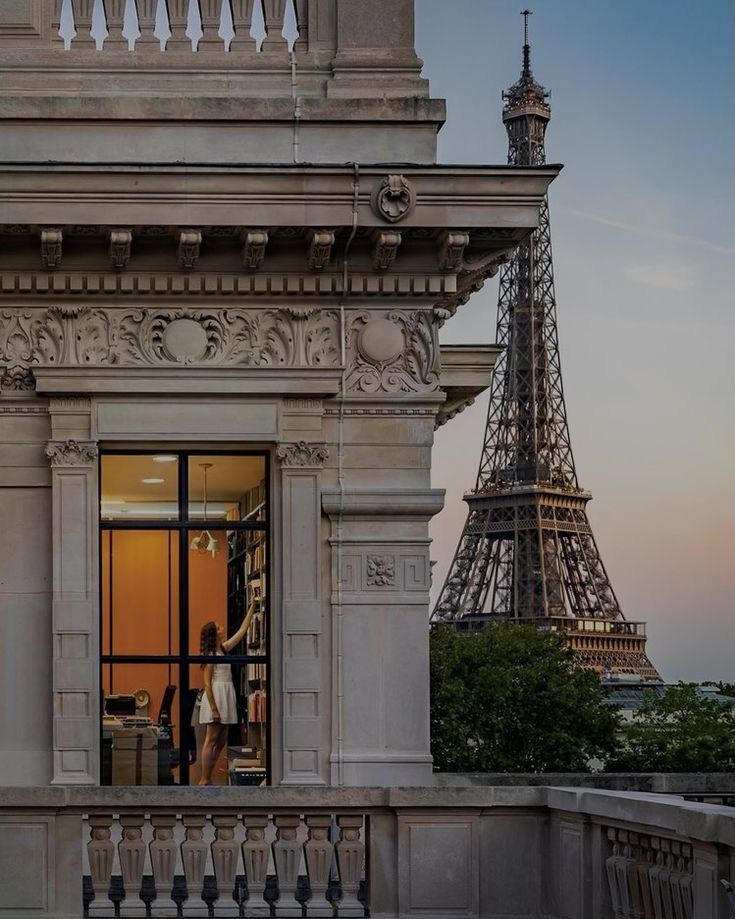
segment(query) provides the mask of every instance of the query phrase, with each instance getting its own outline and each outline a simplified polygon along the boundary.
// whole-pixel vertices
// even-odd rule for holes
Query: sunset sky
[[[735,593],[733,521],[735,502],[735,374],[733,269],[735,252],[733,176],[733,14],[730,0],[615,0],[536,0],[531,21],[532,68],[537,79],[551,92],[552,120],[547,133],[547,161],[566,165],[551,189],[550,200],[562,366],[576,465],[581,485],[594,493],[588,512],[606,566],[627,618],[648,621],[649,656],[666,679],[735,679]],[[434,96],[447,98],[448,121],[440,136],[439,161],[446,163],[505,163],[506,153],[500,93],[519,76],[522,38],[521,4],[500,0],[417,0],[417,43]],[[484,398],[438,432],[434,457],[434,486],[448,489],[446,508],[433,524],[434,590],[440,589],[467,512],[460,495],[475,483],[488,400]],[[494,278],[442,329],[444,343],[494,341],[498,281]]]

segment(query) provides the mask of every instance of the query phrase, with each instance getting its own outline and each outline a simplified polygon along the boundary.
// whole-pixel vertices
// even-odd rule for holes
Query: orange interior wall
[[[179,655],[178,533],[171,531],[138,531],[117,530],[102,532],[102,653],[133,655],[156,654]],[[225,531],[215,531],[220,549],[215,556],[189,551],[189,647],[192,654],[199,654],[201,625],[211,620],[227,625],[227,549]],[[178,685],[178,667],[159,664],[117,664],[103,667],[103,688],[105,693],[129,693],[140,688],[146,689],[151,697],[148,715],[156,719],[166,685],[170,682]],[[112,607],[112,646],[110,646],[110,607]],[[108,683],[112,668],[112,690]],[[198,666],[191,669],[201,674]]]
[[[189,646],[191,654],[200,654],[200,633],[202,625],[213,620],[227,628],[227,545],[225,531],[215,529],[211,534],[218,540],[219,550],[214,557],[209,553],[189,552]]]

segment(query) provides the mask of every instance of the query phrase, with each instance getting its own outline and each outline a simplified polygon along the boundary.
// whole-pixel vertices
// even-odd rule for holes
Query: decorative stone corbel
[[[199,259],[202,234],[200,231],[190,230],[183,230],[178,232],[178,251],[177,253],[179,264],[183,269],[193,269]]]
[[[131,257],[132,233],[130,230],[119,229],[109,230],[109,257],[112,265],[115,270],[122,270],[127,267]]]
[[[327,267],[330,261],[332,251],[335,241],[335,232],[328,230],[311,230],[308,235],[309,244],[308,255],[308,262],[310,270],[315,271],[320,271]]]
[[[240,236],[242,247],[241,253],[243,266],[248,269],[255,270],[261,267],[264,261],[266,248],[269,240],[268,231],[261,229],[256,229],[252,230],[243,230]]]
[[[438,240],[438,250],[439,266],[441,270],[455,270],[461,267],[463,260],[464,250],[468,246],[470,239],[469,232],[447,230],[442,232]]]
[[[283,468],[314,467],[321,467],[330,454],[326,443],[309,443],[305,441],[301,441],[293,443],[284,443],[277,446],[276,455]]]
[[[92,466],[98,455],[98,448],[96,442],[87,441],[79,442],[73,439],[69,439],[65,441],[49,441],[45,450],[45,454],[49,458],[51,466],[57,467],[74,466]]]
[[[55,269],[60,266],[62,257],[62,248],[63,234],[61,229],[49,229],[41,230],[41,257],[44,267],[48,269]]]
[[[400,232],[396,231],[379,231],[374,234],[373,265],[375,270],[382,271],[388,270],[393,264],[402,241],[402,236]]]

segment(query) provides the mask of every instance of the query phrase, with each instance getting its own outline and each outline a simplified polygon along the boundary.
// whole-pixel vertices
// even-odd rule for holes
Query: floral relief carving
[[[321,467],[330,454],[326,443],[312,444],[302,440],[298,442],[281,444],[277,448],[276,455],[284,468],[313,467]]]
[[[431,313],[424,311],[391,311],[382,320],[367,313],[354,314],[349,321],[347,332],[348,362],[347,387],[349,391],[370,394],[379,392],[394,393],[421,393],[436,390],[439,378],[437,333]]]
[[[83,466],[92,465],[98,456],[98,448],[96,442],[79,442],[72,439],[64,441],[49,441],[45,451],[46,456],[50,459],[52,466]]]
[[[339,318],[336,311],[298,308],[257,310],[143,309],[107,310],[85,307],[56,306],[46,310],[5,310],[0,313],[0,383],[3,389],[33,389],[33,366],[132,364],[156,365],[204,363],[272,367],[334,367],[339,365]]]
[[[367,587],[390,587],[395,586],[395,556],[391,555],[380,556],[378,555],[367,555]]]

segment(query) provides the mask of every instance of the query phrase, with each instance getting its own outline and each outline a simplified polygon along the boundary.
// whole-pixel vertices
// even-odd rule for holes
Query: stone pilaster
[[[428,489],[365,489],[350,488],[324,490],[321,503],[332,524],[332,552],[333,738],[331,758],[332,785],[417,785],[430,783],[428,637],[430,576],[428,522],[443,507],[444,491]]]
[[[324,743],[322,737],[325,732],[324,665],[321,589],[321,554],[320,539],[322,466],[329,453],[326,443],[303,441],[283,442],[276,449],[281,468],[282,536],[282,749],[282,783],[287,784],[326,784]]]
[[[51,403],[52,437],[45,450],[51,465],[52,489],[53,586],[53,740],[54,760],[53,783],[58,784],[97,784],[99,777],[98,629],[97,522],[97,444],[90,436],[90,403],[83,399],[52,399]]]

